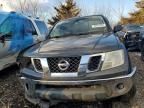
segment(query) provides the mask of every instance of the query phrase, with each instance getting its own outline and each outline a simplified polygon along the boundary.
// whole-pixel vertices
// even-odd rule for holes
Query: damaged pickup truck
[[[118,106],[113,103],[113,108],[129,108],[128,106],[124,106],[123,101],[130,100],[134,95],[136,90],[134,85],[133,80],[136,70],[136,68],[131,66],[130,60],[127,52],[124,46],[115,35],[116,31],[120,31],[120,27],[115,27],[113,31],[108,21],[104,16],[100,15],[95,15],[93,16],[88,16],[69,19],[59,22],[54,26],[50,32],[48,37],[49,39],[30,48],[20,54],[18,58],[18,62],[20,63],[20,79],[23,86],[24,86],[26,99],[35,104],[39,105],[43,108],[48,107],[58,102],[77,101],[92,102],[101,101],[116,98],[120,99]]]

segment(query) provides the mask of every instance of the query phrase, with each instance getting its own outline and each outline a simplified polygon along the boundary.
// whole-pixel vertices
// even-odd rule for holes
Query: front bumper
[[[136,68],[133,68],[132,72],[130,74],[122,76],[104,79],[89,80],[73,81],[52,81],[34,80],[23,77],[19,78],[21,79],[22,85],[24,85],[26,98],[31,102],[35,104],[38,104],[42,99],[51,101],[52,100],[66,100],[87,101],[91,101],[104,100],[120,96],[125,94],[129,92],[133,86],[133,78],[136,72]]]

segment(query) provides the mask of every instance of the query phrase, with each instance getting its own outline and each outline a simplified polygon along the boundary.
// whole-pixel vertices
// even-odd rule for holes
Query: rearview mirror
[[[115,26],[113,32],[114,30],[114,33],[121,31],[123,29],[122,25],[119,25]]]

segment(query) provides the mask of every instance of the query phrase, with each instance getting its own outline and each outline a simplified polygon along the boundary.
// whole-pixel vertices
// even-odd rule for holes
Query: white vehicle
[[[0,12],[0,48],[0,71],[8,67],[14,63],[16,62],[16,58],[19,52],[30,46],[39,42],[45,40],[48,33],[48,29],[47,24],[43,21],[39,19],[25,16],[21,14],[19,14],[15,12]]]

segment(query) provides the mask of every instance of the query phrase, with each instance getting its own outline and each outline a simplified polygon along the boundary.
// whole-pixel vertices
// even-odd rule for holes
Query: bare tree
[[[113,12],[115,13],[115,17],[118,17],[116,18],[121,19],[124,15],[125,8],[125,4],[122,0],[118,0],[118,7],[114,9],[113,7]]]
[[[104,5],[100,7],[96,7],[95,5],[96,8],[94,13],[99,14],[101,14],[108,18],[108,19],[111,25],[112,23],[112,26],[115,22],[114,21],[113,14],[112,7],[109,3],[106,7],[106,5]]]
[[[46,19],[48,15],[48,12],[44,10],[42,5],[40,1],[41,0],[16,0],[14,3],[10,2],[9,4],[11,8],[12,8],[16,11],[24,14],[30,16],[36,17],[40,17],[44,19]],[[44,7],[47,8],[48,11],[49,7],[47,6],[48,7]]]
[[[92,14],[91,10],[88,8],[87,8],[86,4],[86,0],[83,0],[83,2],[77,2],[78,7],[81,9],[80,16],[86,16]]]
[[[87,8],[87,4],[86,3],[80,4],[80,6],[82,10],[80,15],[83,16],[90,15],[94,15],[99,14],[103,15],[109,19],[111,25],[112,24],[113,25],[115,23],[113,17],[112,13],[113,15],[113,10],[110,4],[105,5],[101,6],[99,6],[97,5],[97,1],[95,1],[95,4],[94,2],[93,7]]]
[[[14,8],[13,9],[22,13],[24,13],[26,9],[28,4],[27,5],[27,0],[17,0],[14,2],[9,2],[10,7]]]
[[[3,4],[0,4],[0,9],[4,8],[3,7]]]

